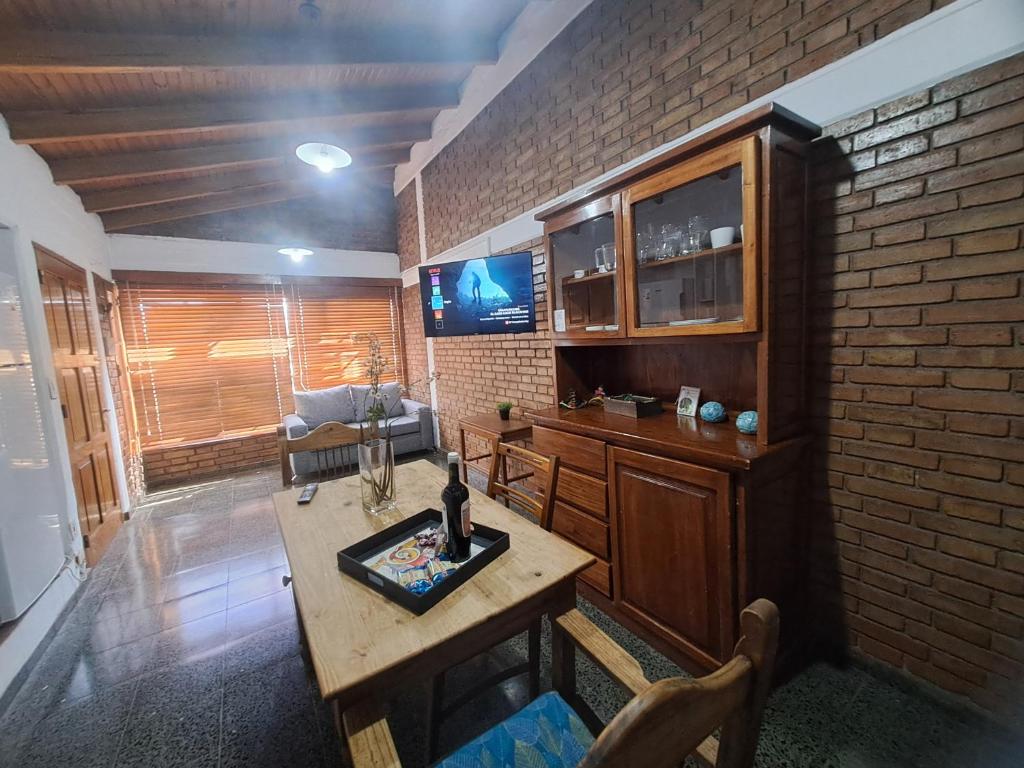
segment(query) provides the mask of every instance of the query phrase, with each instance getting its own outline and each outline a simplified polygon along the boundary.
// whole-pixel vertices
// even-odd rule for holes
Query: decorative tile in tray
[[[432,546],[421,546],[416,539],[418,534],[429,533],[442,526],[443,516],[439,510],[429,508],[336,553],[340,570],[416,614],[422,614],[508,549],[510,542],[508,534],[477,523],[473,524],[470,558],[459,564],[451,562],[445,553],[437,554]]]

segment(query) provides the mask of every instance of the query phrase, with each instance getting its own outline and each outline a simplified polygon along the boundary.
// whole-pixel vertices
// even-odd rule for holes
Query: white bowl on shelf
[[[736,231],[734,227],[720,227],[710,231],[711,244],[713,248],[721,248],[732,244],[735,238]]]

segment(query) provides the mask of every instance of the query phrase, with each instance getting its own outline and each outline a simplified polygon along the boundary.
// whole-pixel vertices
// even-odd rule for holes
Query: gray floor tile
[[[225,677],[230,679],[277,663],[300,653],[298,624],[296,619],[290,618],[259,631],[228,641],[225,662]]]
[[[279,544],[266,549],[256,551],[249,554],[234,558],[229,561],[229,579],[236,580],[287,564],[283,545]]]
[[[164,581],[165,590],[163,598],[165,602],[180,598],[228,583],[230,572],[230,563],[225,560],[196,568],[178,571],[167,577]]]
[[[229,609],[227,619],[227,633],[229,640],[245,636],[284,621],[295,619],[296,613],[292,591],[287,589]]]
[[[55,768],[59,766],[74,766],[78,768],[105,768],[113,764],[135,690],[135,682],[131,681],[56,709],[51,715],[37,724],[31,733],[17,750],[17,764],[23,768]]]
[[[253,600],[270,595],[287,588],[283,583],[282,579],[290,573],[287,566],[282,565],[277,567],[248,576],[232,579],[228,585],[228,607],[234,607]]]
[[[168,702],[164,705],[133,710],[117,756],[117,768],[190,768],[202,766],[216,768],[219,759],[220,721],[222,691],[218,690],[187,702]]]
[[[161,623],[162,629],[169,629],[225,610],[227,606],[228,585],[222,585],[165,602],[160,607]]]
[[[157,635],[149,669],[154,670],[176,664],[187,664],[218,656],[223,653],[226,636],[225,623],[226,613],[222,612],[163,631]]]

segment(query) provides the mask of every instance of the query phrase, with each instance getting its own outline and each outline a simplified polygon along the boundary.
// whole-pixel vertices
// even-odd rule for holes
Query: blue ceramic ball
[[[739,431],[745,434],[756,434],[758,426],[758,415],[756,411],[744,411],[737,416],[736,421],[736,426]]]
[[[720,402],[710,401],[702,405],[699,411],[701,419],[708,422],[717,423],[726,420],[726,412],[724,407]]]

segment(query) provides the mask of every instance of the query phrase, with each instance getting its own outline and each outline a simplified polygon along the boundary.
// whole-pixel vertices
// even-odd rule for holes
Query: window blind
[[[142,445],[187,443],[272,430],[291,407],[289,361],[284,298],[279,286],[137,285],[128,283],[122,309],[128,361]]]
[[[375,334],[381,343],[384,356],[388,363],[384,381],[404,381],[399,312],[400,297],[396,288],[329,287],[306,284],[293,284],[285,287],[288,299],[288,331],[292,344],[292,367],[294,390],[316,389],[344,384],[369,384],[367,368],[368,346],[367,334]]]
[[[384,381],[404,381],[399,296],[397,288],[295,283],[280,285],[184,285],[126,282],[121,307],[129,372],[143,447],[178,445],[272,431],[293,408],[292,390],[317,389],[341,383],[368,383],[366,334],[377,334],[388,363]]]

